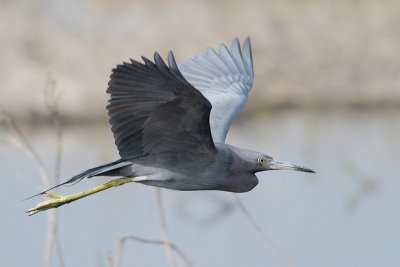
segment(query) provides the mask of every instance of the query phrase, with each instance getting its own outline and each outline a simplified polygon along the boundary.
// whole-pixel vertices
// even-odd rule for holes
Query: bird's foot
[[[27,212],[29,216],[30,216],[43,211],[54,208],[57,208],[61,206],[77,200],[85,197],[99,192],[110,188],[120,186],[126,183],[135,182],[135,178],[119,178],[108,182],[102,185],[74,194],[70,195],[48,194],[48,193],[43,196],[50,198],[50,199],[40,203],[33,208],[29,209]]]
[[[76,194],[74,195],[66,195],[68,196],[53,194],[46,194],[43,196],[50,198],[50,199],[40,203],[33,208],[29,209],[27,212],[29,216],[33,215],[42,211],[44,211],[48,209],[55,208],[73,201],[75,200],[70,200],[68,199],[73,199]]]
[[[55,199],[59,199],[63,197],[65,197],[65,195],[55,194],[45,193],[47,194],[44,194],[45,197]]]

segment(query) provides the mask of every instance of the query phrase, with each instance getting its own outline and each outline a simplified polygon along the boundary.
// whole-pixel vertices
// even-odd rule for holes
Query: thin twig
[[[10,127],[14,133],[9,139],[12,143],[35,161],[39,170],[42,183],[44,188],[50,188],[51,184],[48,172],[47,172],[43,162],[38,154],[30,143],[26,138],[11,116],[9,116],[3,107],[0,107],[2,121],[5,121]],[[55,171],[54,175],[55,183],[59,183],[62,148],[62,134],[60,121],[58,115],[58,104],[60,100],[61,94],[57,96],[55,90],[56,81],[49,74],[44,89],[45,103],[49,113],[53,118],[54,125],[56,130],[57,139],[56,158]],[[58,221],[57,212],[54,210],[48,213],[48,222],[47,239],[45,253],[45,265],[48,267],[52,267],[52,253],[53,247],[55,248],[60,266],[64,267],[61,251],[61,247],[57,231]]]
[[[233,194],[233,196],[241,210],[245,215],[259,234],[266,242],[281,258],[284,261],[290,266],[292,267],[294,266],[292,262],[282,253],[266,235],[261,228],[256,222],[255,220],[244,205],[242,201],[240,199],[236,194]]]
[[[4,120],[10,127],[14,133],[9,137],[10,142],[18,148],[24,153],[35,161],[40,173],[40,177],[41,177],[44,188],[50,188],[50,181],[49,176],[42,161],[40,157],[33,147],[26,138],[11,116],[8,115],[6,111],[2,109]],[[49,214],[48,220],[49,224],[46,244],[45,255],[45,266],[51,267],[51,255],[53,244],[54,237],[52,233],[53,233],[54,223],[54,215]]]
[[[10,136],[10,141],[18,148],[28,156],[32,158],[36,163],[39,170],[43,185],[46,189],[50,187],[50,181],[49,176],[41,159],[38,154],[35,150],[27,140],[13,119],[3,110],[3,115],[4,113],[6,123],[8,124],[13,131],[14,132],[14,136]]]
[[[161,193],[161,189],[156,187],[156,191],[157,205],[159,213],[161,226],[162,229],[163,239],[166,245],[165,247],[170,266],[175,267],[175,263],[172,251],[172,248],[169,236],[167,229],[163,206]]]
[[[49,114],[53,119],[53,123],[56,133],[56,157],[54,175],[54,183],[59,185],[60,181],[61,164],[62,150],[62,132],[58,109],[61,94],[57,95],[55,90],[56,84],[56,80],[52,78],[51,74],[49,74],[46,84],[44,88],[45,103]],[[64,267],[64,262],[63,260],[61,246],[58,233],[58,212],[54,209],[49,212],[48,216],[48,220],[49,224],[47,236],[48,236],[48,243],[46,257],[47,255],[47,261],[50,262],[52,257],[52,247],[54,246],[57,256],[60,267]],[[55,193],[58,193],[58,188],[56,188]]]
[[[55,89],[56,87],[56,81],[49,72],[44,89],[44,97],[45,97],[44,101],[47,108],[51,116],[58,114],[58,109],[62,94],[60,93],[57,94]]]
[[[53,247],[56,231],[56,226],[55,228],[56,223],[56,219],[55,212],[50,212],[48,215],[48,223],[46,243],[45,254],[45,266],[47,267],[51,267],[52,265],[52,257]]]
[[[6,121],[15,134],[9,140],[17,147],[36,162],[37,167],[38,167],[44,188],[50,188],[50,179],[43,162],[38,154],[29,142],[25,137],[22,132],[13,119],[9,116],[5,115],[6,117]],[[52,250],[56,239],[57,231],[57,223],[56,214],[57,213],[53,212],[48,214],[48,221],[47,238],[45,252],[45,266],[50,267],[52,266],[52,261],[51,263],[52,255]],[[59,253],[59,258],[60,266],[64,267],[61,256],[61,253]]]
[[[112,251],[109,250],[107,253],[107,263],[108,267],[112,267],[114,266],[113,264],[113,260]]]
[[[169,242],[158,240],[156,240],[146,239],[131,235],[123,235],[120,240],[119,243],[116,261],[116,263],[114,267],[120,267],[122,256],[122,252],[124,245],[125,241],[129,239],[144,243],[155,244],[163,245],[167,247],[168,246],[170,246],[172,250],[176,252],[181,259],[189,266],[194,267],[193,263],[184,255],[184,253],[173,244]]]
[[[63,259],[61,247],[61,243],[59,239],[58,231],[56,231],[55,240],[55,249],[58,256],[57,258],[58,258],[59,263],[60,267],[64,267],[65,265]],[[56,223],[58,230],[58,220]],[[57,210],[53,210],[56,212],[57,214]],[[58,216],[57,217],[58,219]]]

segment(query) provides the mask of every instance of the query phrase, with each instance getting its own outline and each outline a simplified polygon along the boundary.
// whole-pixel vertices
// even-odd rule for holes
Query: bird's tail
[[[62,183],[52,187],[44,191],[34,195],[24,200],[27,200],[37,196],[46,194],[47,192],[51,190],[59,187],[65,185],[78,183],[80,181],[85,178],[90,178],[95,176],[99,176],[103,174],[110,174],[110,176],[113,176],[113,172],[118,169],[128,166],[132,164],[133,163],[129,161],[125,161],[119,160],[114,162],[89,169],[81,173],[74,176],[65,182]],[[117,175],[119,174],[114,174]]]

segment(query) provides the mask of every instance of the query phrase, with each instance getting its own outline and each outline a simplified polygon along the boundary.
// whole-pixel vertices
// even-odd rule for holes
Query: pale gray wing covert
[[[194,58],[186,60],[183,64],[179,65],[179,69],[186,80],[198,90],[210,101],[212,108],[210,115],[210,126],[213,139],[215,143],[224,143],[229,128],[233,119],[244,106],[247,102],[248,94],[252,87],[254,76],[250,38],[246,37],[241,50],[238,38],[233,39],[230,52],[223,43],[219,47],[219,51],[217,52],[211,48],[207,48],[205,55],[200,54],[196,54]]]

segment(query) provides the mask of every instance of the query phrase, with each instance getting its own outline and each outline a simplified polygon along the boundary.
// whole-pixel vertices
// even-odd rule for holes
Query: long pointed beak
[[[303,167],[288,163],[277,161],[272,161],[268,164],[268,168],[269,168],[272,170],[292,170],[304,172],[314,173],[316,172],[308,168]]]

